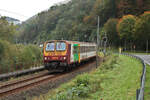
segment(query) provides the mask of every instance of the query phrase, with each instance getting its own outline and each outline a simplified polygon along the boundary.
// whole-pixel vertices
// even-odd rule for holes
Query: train
[[[83,62],[96,57],[96,45],[95,43],[83,42],[74,41],[60,40],[49,40],[51,41],[46,41],[43,46],[43,53],[44,65],[47,70],[58,69],[66,70],[70,69],[73,65],[78,65]]]

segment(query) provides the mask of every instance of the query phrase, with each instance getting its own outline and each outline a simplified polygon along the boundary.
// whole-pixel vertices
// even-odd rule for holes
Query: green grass
[[[106,57],[106,62],[103,63],[99,68],[92,72],[83,74],[76,77],[76,78],[69,82],[60,86],[60,87],[49,92],[48,94],[33,98],[33,100],[135,100],[136,98],[136,89],[140,88],[140,78],[142,70],[142,64],[137,60],[136,59],[125,56],[119,55],[114,55]]]
[[[146,100],[150,100],[150,66],[148,65],[147,64],[146,75],[145,87],[144,94],[144,99]]]
[[[115,68],[111,71],[110,71],[105,74],[106,76],[104,80],[102,85],[103,85],[104,90],[101,94],[101,98],[103,98],[105,100],[135,100],[136,98],[136,89],[140,87],[140,79],[142,67],[142,64],[134,59],[128,57],[122,56],[120,56],[118,61],[119,61]]]

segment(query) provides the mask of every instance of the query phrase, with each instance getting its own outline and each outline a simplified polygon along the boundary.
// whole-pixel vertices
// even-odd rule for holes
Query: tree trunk
[[[126,52],[126,41],[125,39],[125,43],[124,45],[125,47],[124,48]]]

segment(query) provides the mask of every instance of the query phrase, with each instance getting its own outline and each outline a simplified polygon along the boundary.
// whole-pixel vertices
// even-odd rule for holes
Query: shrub
[[[0,42],[0,61],[3,54],[4,50],[4,45],[1,39]]]
[[[89,84],[89,79],[90,79],[88,74],[83,74],[82,76],[78,76],[76,80],[75,79],[75,83],[78,85],[76,86],[80,86],[82,84],[86,86]]]
[[[41,62],[42,57],[41,55],[41,51],[37,46],[33,45],[30,45],[32,44],[26,46],[19,44],[15,45],[15,44],[8,43],[10,42],[0,40],[0,48],[1,46],[0,51],[0,73],[3,73],[10,72],[18,70],[25,69],[32,67],[34,63]]]

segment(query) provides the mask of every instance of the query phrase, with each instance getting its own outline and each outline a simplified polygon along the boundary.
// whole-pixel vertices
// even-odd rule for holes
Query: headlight
[[[66,58],[67,57],[63,57],[64,61]]]
[[[45,57],[45,60],[47,60],[47,57]]]

